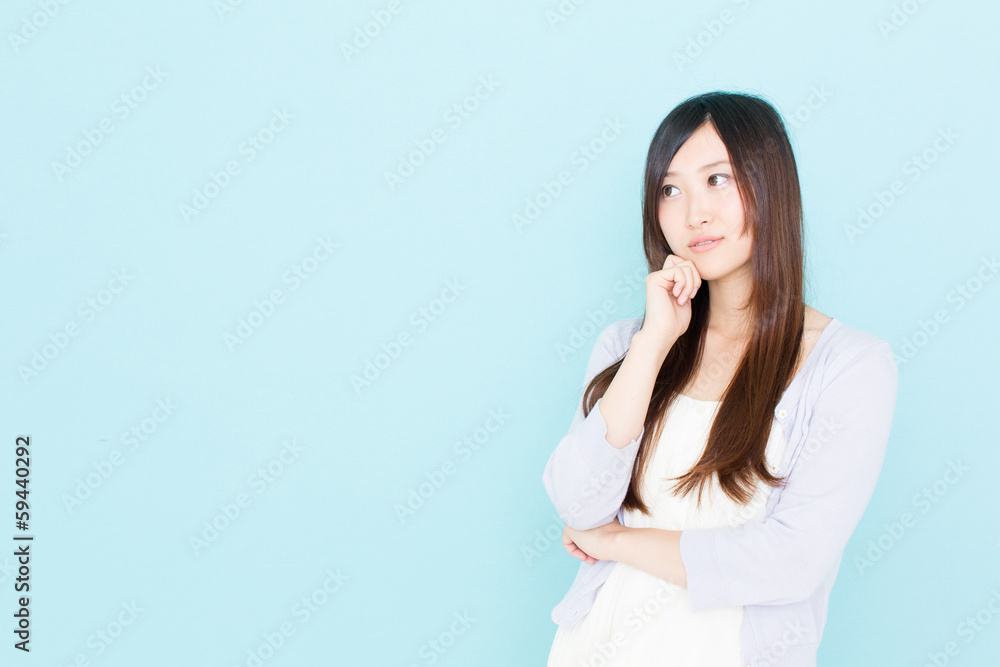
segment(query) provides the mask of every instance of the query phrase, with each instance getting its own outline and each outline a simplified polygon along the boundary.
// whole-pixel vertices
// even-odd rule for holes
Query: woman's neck
[[[750,291],[750,281],[745,277],[732,274],[716,280],[708,281],[709,297],[709,309],[708,328],[724,338],[736,342],[749,340],[752,333],[750,314],[747,310],[741,310],[748,300]]]

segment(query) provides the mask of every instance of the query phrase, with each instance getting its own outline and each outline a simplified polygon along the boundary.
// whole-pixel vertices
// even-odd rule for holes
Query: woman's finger
[[[671,255],[665,263],[665,268],[673,269],[669,272],[675,283],[669,288],[671,292],[678,300],[678,305],[682,305],[691,299],[697,293],[702,281],[693,262]],[[670,266],[666,267],[669,262]]]
[[[692,275],[693,279],[691,297],[693,297],[698,291],[702,283],[701,277],[693,263],[694,262],[689,262],[689,265],[692,271]]]
[[[693,274],[690,268],[684,264],[680,264],[671,268],[675,276],[675,285],[672,292],[675,297],[679,299],[678,304],[681,305],[684,303],[680,300],[688,289],[693,279]]]
[[[681,293],[678,302],[679,305],[683,305],[690,297],[691,292],[693,291],[694,279],[694,270],[688,262],[679,267],[683,272],[685,276],[685,288]]]
[[[660,268],[663,269],[682,263],[686,260],[674,254],[671,254],[666,257],[663,266]]]
[[[569,528],[567,525],[564,529],[562,540],[564,546],[571,555],[581,560],[583,560],[591,564],[596,562],[597,560],[587,554],[576,545],[569,533]]]
[[[670,281],[667,286],[668,291],[676,298],[680,294],[684,287],[687,278],[681,266],[670,266],[663,270],[663,276]]]
[[[579,559],[592,564],[592,563],[596,562],[596,559],[590,556],[574,545],[574,550],[570,553]]]

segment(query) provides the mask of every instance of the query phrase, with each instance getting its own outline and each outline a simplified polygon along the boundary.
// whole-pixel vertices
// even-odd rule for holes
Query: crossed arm
[[[588,562],[607,560],[622,562],[673,584],[687,588],[687,575],[681,555],[680,538],[682,531],[652,528],[636,528],[623,526],[616,520],[596,528],[582,531],[566,526],[563,533],[563,546],[574,556]]]
[[[543,479],[547,492],[566,525],[563,543],[574,556],[593,563],[596,559],[620,561],[687,589],[693,610],[724,606],[754,604],[783,604],[808,598],[835,566],[867,505],[880,474],[896,400],[898,374],[890,345],[881,341],[861,349],[854,348],[831,362],[824,372],[824,387],[811,406],[808,431],[788,436],[804,441],[771,514],[762,521],[736,526],[677,531],[620,526],[616,518],[630,480],[630,473],[642,435],[621,450],[613,447],[605,440],[606,428],[597,403],[585,420],[579,410],[573,426],[548,461]],[[608,359],[592,359],[591,370]]]

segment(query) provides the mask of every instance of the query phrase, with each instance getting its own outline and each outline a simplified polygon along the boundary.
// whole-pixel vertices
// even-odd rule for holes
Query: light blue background
[[[596,331],[588,321],[641,316],[643,274],[639,201],[645,154],[658,123],[684,97],[716,89],[762,94],[786,119],[795,149],[806,212],[808,303],[915,354],[901,366],[898,406],[883,472],[868,511],[846,549],[819,655],[820,665],[921,665],[953,640],[961,651],[948,664],[985,666],[1000,653],[1000,617],[967,638],[957,629],[1000,589],[1000,521],[996,514],[998,276],[959,305],[955,294],[997,251],[995,90],[997,4],[909,2],[899,29],[884,36],[878,25],[904,6],[887,2],[614,3],[589,0],[554,25],[547,16],[559,2],[402,2],[389,23],[350,59],[341,51],[387,2],[244,2],[220,16],[211,2],[78,2],[64,4],[34,34],[24,24],[40,11],[38,1],[6,3],[0,49],[0,262],[4,277],[0,375],[4,452],[0,537],[13,532],[13,440],[21,433],[32,437],[32,651],[28,657],[12,649],[13,558],[1,556],[2,664],[70,665],[81,653],[95,665],[239,665],[285,622],[295,630],[263,665],[428,665],[427,643],[448,632],[457,613],[474,618],[435,665],[543,665],[556,628],[549,616],[579,566],[557,543],[527,557],[539,535],[559,527],[540,480],[547,457],[569,426]],[[233,159],[241,169],[199,215],[185,221],[178,210]],[[511,218],[565,169],[573,180],[532,223],[518,230]],[[230,350],[225,339],[276,288],[285,298],[243,344]],[[446,140],[393,189],[384,176],[438,128]],[[197,554],[189,541],[243,492],[251,503]],[[114,129],[61,181],[54,167],[107,117]],[[905,189],[863,233],[850,238],[847,227],[898,179]],[[296,290],[283,276],[312,254],[320,237],[339,246]],[[295,116],[252,161],[240,144],[267,127],[275,108]],[[396,507],[450,461],[452,474],[403,522]],[[360,392],[351,383],[401,333],[409,344]],[[349,579],[305,620],[294,609],[338,569]],[[70,322],[80,328],[34,377],[19,372]],[[481,76],[499,83],[456,128],[444,114],[476,91]],[[76,506],[64,500],[117,450],[121,464]],[[131,279],[91,321],[80,308],[124,269]],[[142,84],[148,66],[166,74],[123,119],[114,101]],[[290,439],[302,450],[258,495],[252,475],[275,462]],[[581,163],[577,150],[598,136],[609,118],[625,127],[595,160]],[[110,646],[95,640],[132,601],[143,610]],[[508,415],[477,451],[454,446],[486,425],[491,409]],[[957,138],[922,172],[911,163],[948,127]],[[890,546],[870,569],[854,565],[880,539]],[[886,528],[909,510],[917,520],[898,540]],[[675,60],[701,32],[702,52],[682,67]],[[132,451],[121,435],[144,424],[149,435]],[[914,498],[937,481],[940,493],[924,512]],[[164,421],[151,420],[159,398],[178,406]],[[464,286],[450,303],[436,302],[450,280]],[[444,304],[425,329],[411,315]],[[940,481],[957,461],[969,469],[952,484]],[[946,321],[920,335],[938,310]],[[732,22],[711,24],[727,8]]]

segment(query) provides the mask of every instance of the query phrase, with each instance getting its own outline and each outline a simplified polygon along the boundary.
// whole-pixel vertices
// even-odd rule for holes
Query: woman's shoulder
[[[632,338],[641,328],[643,317],[635,317],[616,320],[607,325],[598,337],[604,340],[611,350],[620,357],[627,351],[630,346]]]
[[[804,326],[804,334],[807,339],[807,357],[815,357],[819,365],[831,370],[848,364],[863,352],[884,354],[894,359],[891,345],[887,341],[868,331],[845,323],[836,317],[825,314],[807,305]],[[605,326],[598,337],[611,356],[619,358],[626,353],[631,343],[632,338],[641,328],[643,317],[618,319]]]
[[[889,358],[895,364],[892,348],[888,342],[871,332],[845,323],[835,317],[831,317],[807,306],[807,312],[805,328],[807,333],[816,337],[817,365],[829,372],[836,372],[858,360],[861,355]]]
[[[820,333],[834,318],[819,311],[809,305],[805,305],[804,329],[807,333],[811,332]]]
[[[604,325],[597,337],[591,357],[591,363],[604,367],[624,357],[630,346],[632,338],[641,327],[642,317],[615,320]]]

